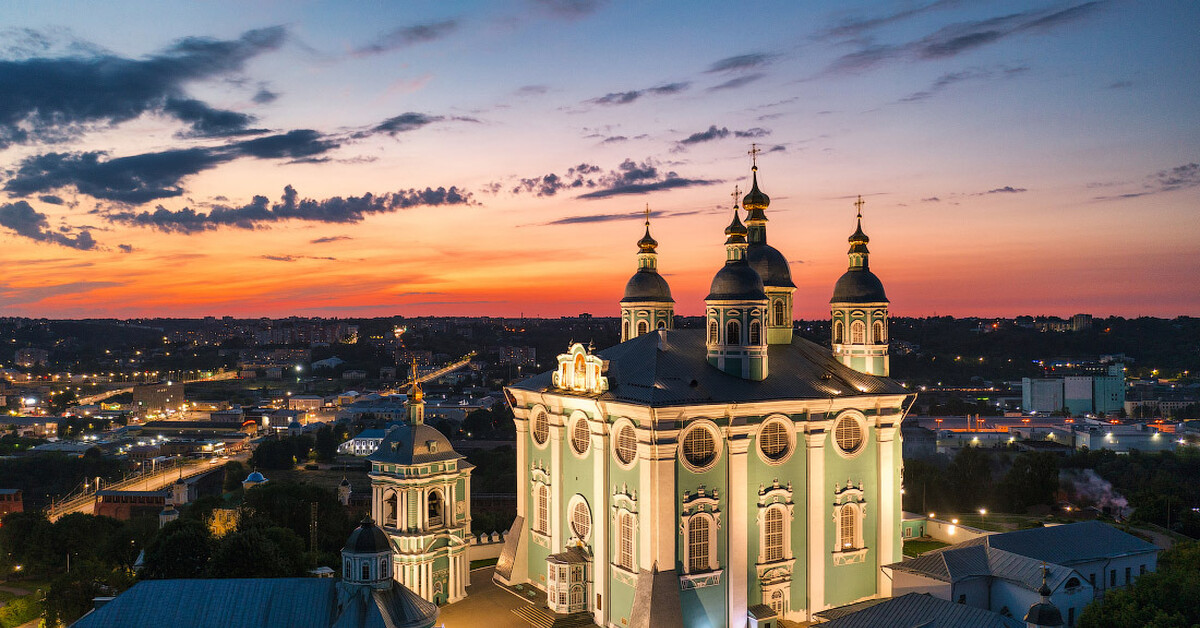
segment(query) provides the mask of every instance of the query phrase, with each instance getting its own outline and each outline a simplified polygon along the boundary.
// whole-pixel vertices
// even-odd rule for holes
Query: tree
[[[267,439],[256,447],[249,461],[252,467],[260,469],[269,469],[282,470],[294,468],[296,462],[295,453],[291,443],[284,439]]]
[[[337,448],[340,442],[336,437],[332,428],[328,426],[323,426],[317,430],[315,445],[318,460],[325,462],[330,462],[334,460],[337,454]]]
[[[993,486],[990,456],[979,448],[968,445],[960,449],[951,462],[948,469],[951,494],[951,506],[957,509],[973,511],[981,505],[992,502]]]
[[[274,527],[266,529],[252,528],[227,534],[218,541],[206,571],[208,578],[272,578],[296,576],[301,574],[298,549],[302,549],[303,543],[293,531],[283,528]]]
[[[165,525],[146,549],[144,568],[139,576],[150,579],[191,578],[202,577],[206,570],[214,543],[211,534],[203,522],[185,518],[180,518]]]
[[[240,461],[230,461],[224,464],[224,472],[223,489],[227,492],[233,492],[241,489],[243,480],[249,475],[248,469]]]
[[[1157,571],[1140,576],[1131,587],[1110,591],[1101,599],[1087,606],[1080,617],[1079,628],[1170,628],[1200,625],[1200,605],[1195,604],[1200,598],[1200,543],[1191,541],[1177,544],[1160,556]]]
[[[288,528],[300,538],[308,539],[312,503],[317,503],[318,549],[322,551],[337,554],[355,525],[349,518],[338,500],[334,491],[311,485],[279,481],[272,481],[258,486],[244,494],[244,505],[248,514],[244,515],[240,529],[248,529],[255,526]]]
[[[1007,512],[1023,512],[1031,506],[1040,505],[1053,505],[1059,484],[1058,461],[1055,454],[1044,452],[1027,452],[1017,455],[1010,469],[1000,481],[999,492]]]

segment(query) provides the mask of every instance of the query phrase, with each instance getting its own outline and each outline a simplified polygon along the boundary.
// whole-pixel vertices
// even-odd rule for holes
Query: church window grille
[[[741,339],[740,322],[736,320],[727,321],[726,330],[726,344],[741,344]]]
[[[381,557],[379,560],[379,577],[384,578],[388,577],[387,566],[389,560],[385,557]]]
[[[429,493],[427,500],[427,525],[430,529],[443,526],[444,504],[440,491],[434,490]]]
[[[845,505],[841,507],[839,515],[839,551],[846,551],[856,549],[858,526],[858,514],[855,507],[851,505]]]
[[[865,324],[861,321],[854,321],[851,325],[851,344],[865,344]]]
[[[544,535],[549,533],[549,487],[540,484],[537,489],[537,508],[534,530]]]
[[[642,335],[648,333],[648,323],[644,320],[638,322],[637,327],[637,331],[638,335]]]
[[[585,501],[579,500],[575,504],[572,510],[571,517],[571,526],[575,536],[581,540],[586,540],[590,534],[591,522],[591,514],[590,509]]]
[[[768,458],[772,460],[779,460],[787,456],[791,445],[787,428],[783,422],[777,420],[768,422],[762,427],[759,438],[760,451]]]
[[[709,323],[708,330],[708,339],[709,343],[718,343],[719,326],[717,321],[715,319],[711,319]]]
[[[709,559],[710,537],[709,521],[705,516],[695,516],[689,521],[688,530],[688,573],[694,573],[706,571],[710,568]]]
[[[765,514],[764,533],[765,558],[767,562],[775,562],[784,559],[784,516],[779,508],[772,508]]]
[[[540,445],[545,443],[548,440],[549,432],[548,418],[545,412],[538,412],[534,419],[533,432],[533,437],[536,443]]]
[[[370,566],[369,562],[364,561],[361,565],[361,580],[365,581],[370,580]]]
[[[571,444],[575,452],[581,455],[586,454],[590,441],[590,431],[587,420],[581,417],[577,419],[572,429]]]
[[[622,335],[624,339],[629,339],[630,335],[629,334],[629,322],[625,321],[622,325]]]
[[[833,344],[842,344],[844,336],[844,327],[842,321],[835,321],[833,328]]]
[[[351,561],[348,559],[344,561],[343,573],[344,577],[348,578],[352,577],[353,571],[352,573],[352,568]]]
[[[637,447],[636,436],[634,429],[631,425],[623,425],[617,433],[615,452],[618,459],[621,463],[627,465],[633,462],[636,452]]]
[[[706,467],[713,462],[716,456],[716,444],[712,433],[704,427],[695,427],[684,435],[683,446],[683,453],[686,461],[695,467],[700,468]]]
[[[628,571],[633,571],[633,541],[634,531],[633,518],[632,514],[626,512],[620,515],[619,524],[618,565]]]
[[[785,311],[784,302],[782,299],[778,299],[773,302],[773,326],[783,326],[786,324],[785,317]]]
[[[883,323],[880,321],[874,321],[872,328],[873,342],[877,344],[885,342],[886,340]]]
[[[782,616],[784,612],[784,595],[782,589],[777,589],[771,592],[769,606],[778,616]]]
[[[569,604],[573,607],[584,604],[584,597],[583,586],[576,585],[571,587]]]
[[[839,419],[835,426],[835,440],[839,449],[845,453],[856,453],[863,443],[863,431],[858,421],[852,417],[847,416]]]
[[[761,344],[761,327],[759,321],[751,321],[749,328],[749,344],[754,345]]]

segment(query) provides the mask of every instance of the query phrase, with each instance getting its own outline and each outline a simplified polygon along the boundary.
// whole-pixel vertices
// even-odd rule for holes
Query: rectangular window
[[[627,570],[632,571],[633,565],[633,530],[632,515],[627,513],[620,516],[619,535],[619,544],[618,565]]]
[[[1125,585],[1129,585],[1131,582],[1131,567],[1125,567],[1124,573],[1125,577]]]
[[[709,531],[708,520],[701,518],[694,518],[689,525],[688,549],[689,563],[689,573],[707,571],[709,567]]]
[[[1139,570],[1139,575],[1144,575],[1146,572],[1146,564],[1141,564]]]
[[[1073,628],[1075,625],[1075,608],[1071,607],[1072,608],[1068,608],[1068,615],[1067,624],[1069,628]]]
[[[1117,572],[1115,568],[1110,571],[1110,587],[1114,587],[1117,586]]]

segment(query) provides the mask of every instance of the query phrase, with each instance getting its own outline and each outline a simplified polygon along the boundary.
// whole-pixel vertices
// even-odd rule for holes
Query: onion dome
[[[645,232],[644,236],[638,241],[639,251],[642,253],[656,253],[656,249],[658,242],[650,236],[649,227],[649,222],[647,219]]]
[[[747,260],[760,276],[765,286],[770,287],[784,287],[791,288],[796,287],[790,276],[790,266],[785,256],[776,249],[764,243],[760,245],[751,244],[747,250]]]
[[[733,219],[725,231],[726,236],[727,260],[724,266],[717,272],[712,281],[706,301],[735,300],[766,300],[762,278],[747,261],[745,255],[747,245],[746,241],[747,229],[740,220],[738,209],[735,205]]]
[[[1043,563],[1042,572],[1042,583],[1038,591],[1041,601],[1031,606],[1024,619],[1026,625],[1051,628],[1065,625],[1060,610],[1050,602],[1050,596],[1052,592],[1047,583],[1048,567]]]
[[[266,481],[266,478],[261,473],[257,471],[252,471],[243,482],[258,483],[262,483]]]
[[[344,476],[341,482],[340,481],[340,486],[347,487],[351,486],[350,485],[349,481]]]
[[[765,215],[763,211],[769,206],[770,202],[769,196],[764,193],[759,189],[757,181],[757,166],[752,166],[752,187],[749,193],[743,198],[742,203],[743,208],[748,211],[748,220],[753,221],[757,219],[766,220]]]
[[[746,238],[748,230],[741,221],[736,206],[732,221],[726,229],[724,233],[728,236],[726,243],[728,245],[733,244],[746,243]]]
[[[352,531],[347,540],[342,552],[365,554],[391,552],[392,549],[388,541],[387,535],[376,525],[369,516],[363,519],[359,527]]]
[[[668,283],[657,271],[657,257],[656,248],[658,243],[651,235],[649,230],[650,224],[649,219],[650,211],[647,205],[646,212],[644,236],[637,242],[639,248],[637,272],[628,280],[621,303],[655,302],[662,303],[674,303]]]
[[[848,270],[838,280],[835,285],[831,303],[870,303],[887,302],[887,298],[881,281],[869,269],[869,252],[867,245],[869,238],[862,229],[862,218],[861,207],[863,203],[860,197],[856,204],[858,210],[856,231],[848,238],[850,245],[848,253],[850,262]]]

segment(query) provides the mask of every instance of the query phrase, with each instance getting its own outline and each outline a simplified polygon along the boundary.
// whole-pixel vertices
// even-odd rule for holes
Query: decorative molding
[[[573,343],[567,353],[561,354],[557,357],[558,365],[557,369],[552,375],[552,384],[559,389],[588,394],[595,394],[602,393],[608,390],[609,385],[607,377],[601,375],[607,370],[607,361],[589,353],[582,343]]]
[[[756,564],[756,570],[757,576],[761,584],[765,586],[791,581],[796,558],[792,558],[783,560],[767,563]]]
[[[721,585],[721,578],[724,570],[716,570],[695,574],[679,575],[680,587],[681,590],[690,590],[713,586]]]
[[[774,478],[771,487],[760,484],[758,493],[759,495],[758,506],[761,508],[777,503],[786,505],[790,507],[793,503],[793,491],[791,481],[781,487],[778,478]]]
[[[834,565],[837,566],[861,563],[865,562],[865,558],[868,551],[867,547],[859,549],[841,552],[833,552]]]
[[[614,563],[610,565],[611,569],[611,573],[614,579],[630,587],[636,587],[636,583],[637,575],[624,569],[624,568]]]

